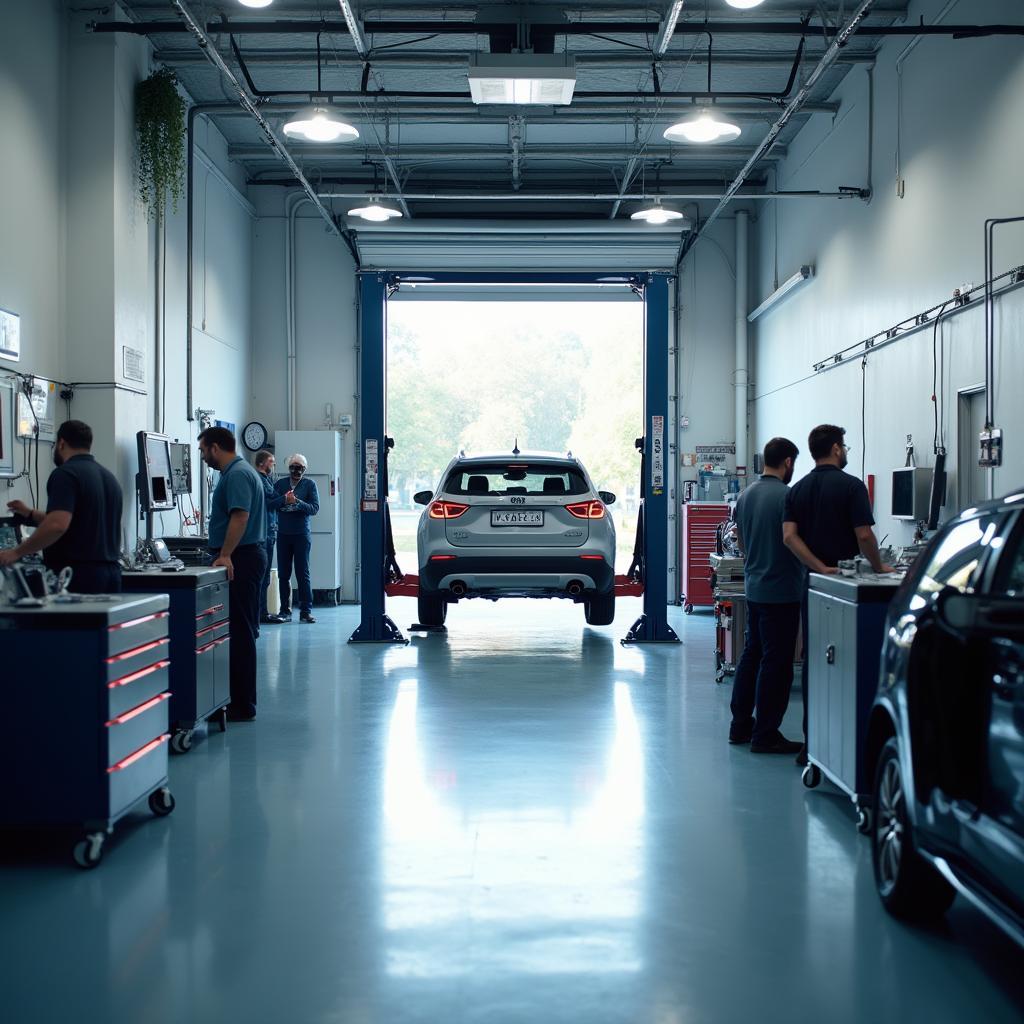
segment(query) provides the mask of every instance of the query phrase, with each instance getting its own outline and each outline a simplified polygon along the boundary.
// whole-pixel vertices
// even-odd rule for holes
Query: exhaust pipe
[[[465,595],[467,589],[465,583],[461,581],[456,581],[451,584],[450,589],[453,595],[457,597],[460,597]]]
[[[580,581],[574,580],[567,585],[567,592],[574,597],[580,595],[584,589],[584,585]]]

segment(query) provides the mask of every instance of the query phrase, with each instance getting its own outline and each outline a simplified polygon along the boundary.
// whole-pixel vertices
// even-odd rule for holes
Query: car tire
[[[418,598],[418,613],[419,623],[423,625],[438,626],[444,625],[446,618],[448,605],[442,596],[433,594],[426,595],[420,594]]]
[[[919,853],[914,843],[913,830],[907,813],[904,780],[897,739],[891,737],[882,749],[877,764],[874,783],[874,819],[871,830],[872,856],[876,888],[884,908],[894,916],[909,921],[929,921],[942,917],[953,901],[956,891]]]
[[[613,623],[615,612],[615,594],[613,592],[608,594],[597,594],[586,599],[584,603],[585,619],[588,624],[599,626],[609,625]]]

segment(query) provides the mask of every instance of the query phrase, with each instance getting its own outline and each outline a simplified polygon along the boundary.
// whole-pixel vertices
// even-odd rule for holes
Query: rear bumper
[[[605,560],[588,559],[562,553],[551,556],[512,557],[508,556],[458,556],[452,560],[430,561],[420,568],[420,594],[450,593],[452,583],[461,582],[466,588],[466,596],[567,596],[567,589],[574,580],[582,583],[585,593],[608,594],[614,592],[614,567]]]

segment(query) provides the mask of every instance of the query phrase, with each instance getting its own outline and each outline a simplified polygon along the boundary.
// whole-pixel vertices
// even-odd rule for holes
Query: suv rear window
[[[543,497],[587,494],[588,488],[585,479],[574,465],[534,464],[522,462],[467,465],[453,468],[443,488],[444,493],[456,495],[485,495],[492,496],[521,495]]]

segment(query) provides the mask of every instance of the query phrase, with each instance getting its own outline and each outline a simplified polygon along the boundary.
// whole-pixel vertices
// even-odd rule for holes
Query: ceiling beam
[[[677,23],[683,7],[683,0],[671,0],[654,45],[654,53],[658,56],[664,55],[670,44],[676,29]]]
[[[368,45],[361,25],[357,18],[350,0],[339,0],[348,31],[357,52],[361,58],[366,58],[369,51]]]

